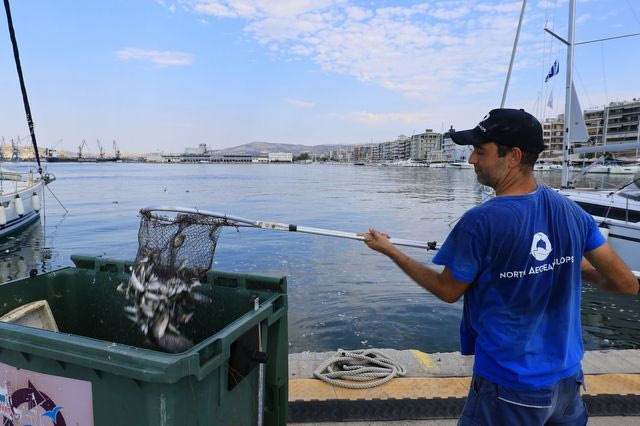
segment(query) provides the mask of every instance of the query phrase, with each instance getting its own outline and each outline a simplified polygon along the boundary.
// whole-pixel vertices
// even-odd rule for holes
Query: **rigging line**
[[[616,189],[616,192],[618,192],[631,185],[637,182],[640,182],[640,177],[638,177],[631,180],[631,181],[624,185]]]
[[[590,98],[586,85],[585,85],[583,80],[577,67],[574,66],[574,71],[578,78],[586,96],[589,103],[589,105],[593,105],[593,104]]]
[[[49,187],[50,186],[45,185],[45,186],[53,196],[60,205],[65,211],[67,213],[69,212],[66,208],[61,202],[58,198]]]
[[[586,41],[575,43],[576,46],[598,42],[614,40],[624,38],[635,37],[640,36],[640,33],[629,33],[631,34],[627,34],[616,36],[608,37],[600,39]]]
[[[602,71],[603,83],[605,95],[605,109],[607,104],[609,104],[609,100],[607,87],[606,72],[605,64],[604,51],[604,42],[600,42],[601,52],[601,61]]]
[[[626,2],[633,15],[638,23],[640,24],[640,20],[636,14],[634,9],[629,2],[629,0],[626,0]]]
[[[42,168],[41,164],[36,140],[35,131],[25,85],[19,56],[19,52],[10,10],[9,0],[4,0],[4,4],[6,13],[10,36],[13,48],[14,57],[18,74],[26,116],[36,159],[38,166],[38,171],[42,176]]]

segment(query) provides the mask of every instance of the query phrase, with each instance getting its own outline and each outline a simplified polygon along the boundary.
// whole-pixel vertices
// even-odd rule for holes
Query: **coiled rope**
[[[372,350],[358,350],[350,351],[339,349],[336,354],[321,364],[313,373],[314,377],[324,381],[332,385],[352,389],[366,389],[381,385],[396,377],[406,376],[406,368],[378,351]]]

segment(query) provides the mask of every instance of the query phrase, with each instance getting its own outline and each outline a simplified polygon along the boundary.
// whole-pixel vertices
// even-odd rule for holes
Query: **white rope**
[[[313,373],[315,377],[332,385],[352,389],[365,389],[381,385],[396,377],[405,376],[406,372],[405,367],[393,360],[378,351],[372,350],[360,350],[350,351],[339,349],[336,354],[321,364]]]

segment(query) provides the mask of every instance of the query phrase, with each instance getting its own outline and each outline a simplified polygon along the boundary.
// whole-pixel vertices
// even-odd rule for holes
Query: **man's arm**
[[[453,277],[450,270],[446,267],[440,273],[414,260],[401,251],[394,245],[389,242],[389,237],[385,234],[380,233],[371,228],[368,233],[364,235],[366,244],[371,248],[387,256],[392,260],[410,277],[418,284],[445,302],[452,303],[456,301],[462,296],[469,286],[469,284],[458,280]]]
[[[592,282],[604,290],[612,293],[633,294],[638,294],[639,289],[639,285],[638,281],[634,275],[608,243],[606,243],[595,249],[585,253],[582,263],[582,278],[586,281]]]

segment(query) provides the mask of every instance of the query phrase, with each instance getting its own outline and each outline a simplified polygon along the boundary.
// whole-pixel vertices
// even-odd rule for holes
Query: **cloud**
[[[579,25],[584,23],[592,19],[592,18],[591,14],[587,14],[589,13],[581,15],[576,19],[576,24]]]
[[[283,99],[289,104],[302,108],[311,108],[315,106],[315,104],[316,103],[312,102],[288,97]]]
[[[191,65],[195,59],[194,55],[186,52],[149,50],[129,47],[117,51],[116,56],[121,60],[145,60],[161,66],[180,66]]]
[[[362,122],[373,124],[403,123],[407,124],[422,123],[427,122],[432,118],[432,114],[424,112],[405,112],[383,113],[376,113],[364,111],[349,113],[350,117]]]
[[[495,90],[496,81],[504,78],[516,28],[521,2],[515,0],[505,3],[495,4],[485,0],[472,0],[426,1],[408,6],[377,7],[345,0],[194,0],[183,0],[183,5],[195,14],[224,19],[244,20],[244,30],[277,59],[306,58],[313,61],[322,71],[351,76],[359,80],[410,96],[437,99],[454,90],[459,93],[472,93]],[[534,42],[541,39],[526,33],[526,28],[521,36],[520,49],[529,53],[533,57],[541,47]],[[544,7],[549,0],[540,0],[537,6]]]
[[[554,9],[563,4],[567,2],[569,0],[541,0],[537,2],[537,7],[543,9]]]

